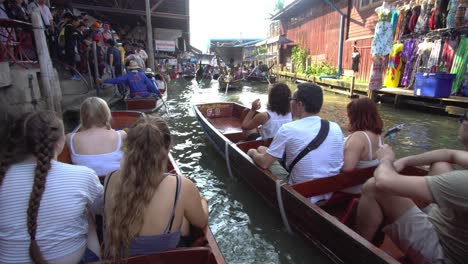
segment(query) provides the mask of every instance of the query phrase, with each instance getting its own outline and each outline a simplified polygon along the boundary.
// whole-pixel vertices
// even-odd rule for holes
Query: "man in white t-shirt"
[[[46,5],[46,1],[44,0],[37,0],[29,3],[27,7],[29,15],[30,14],[32,14],[38,8],[40,12],[42,17],[43,22],[46,27],[53,26],[53,17],[48,6]]]
[[[288,168],[303,149],[317,136],[321,126],[321,120],[319,113],[323,103],[323,94],[320,86],[310,83],[303,83],[298,86],[291,100],[291,110],[293,115],[297,120],[283,125],[276,134],[271,144],[268,148],[262,146],[257,149],[249,149],[248,154],[261,168],[268,168],[276,161],[286,156],[285,164]],[[319,147],[311,151],[298,161],[290,172],[289,183],[293,184],[315,179],[333,176],[338,174],[343,164],[343,135],[339,126],[333,122],[329,122],[329,131],[325,139]],[[329,199],[332,194],[326,194],[317,196],[311,198],[312,202]]]

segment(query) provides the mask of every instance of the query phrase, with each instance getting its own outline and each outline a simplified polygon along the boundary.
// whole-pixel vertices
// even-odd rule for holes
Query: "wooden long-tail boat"
[[[138,111],[148,113],[155,112],[159,111],[163,106],[164,108],[164,104],[163,100],[166,101],[167,99],[167,82],[165,85],[165,89],[158,89],[161,93],[162,99],[158,97],[148,97],[126,98],[125,101],[127,110],[134,111]]]
[[[192,227],[191,234],[195,240],[191,246],[192,247],[183,248],[179,248],[161,253],[143,256],[136,256],[128,258],[128,264],[151,263],[168,263],[183,264],[187,263],[202,264],[224,264],[225,262],[224,258],[209,227],[208,226],[203,229],[199,229]],[[140,118],[144,117],[144,113],[133,111],[117,111],[112,113],[112,128],[119,130],[124,130],[131,129]],[[169,152],[169,161],[167,167],[167,171],[173,173],[182,175],[180,170],[171,154]],[[64,149],[58,157],[58,161],[66,163],[72,163],[68,146],[66,143]],[[95,262],[98,263],[112,263],[108,261]],[[103,181],[105,176],[100,176],[101,183]]]
[[[262,76],[253,76],[253,75],[246,78],[246,81],[251,82],[268,83],[274,83],[278,80],[277,79],[276,75]]]
[[[247,108],[239,104],[226,102],[228,103],[211,103],[194,105],[196,116],[208,139],[225,159],[230,174],[242,178],[273,208],[279,211],[287,229],[293,229],[310,241],[337,262],[348,263],[398,263],[397,259],[404,256],[388,238],[379,249],[356,233],[352,229],[354,223],[352,215],[357,204],[355,196],[341,194],[340,190],[363,183],[372,176],[375,167],[356,171],[349,173],[342,173],[336,176],[291,185],[286,183],[271,172],[256,165],[250,157],[246,154],[249,149],[269,145],[271,140],[241,142],[245,139],[241,129],[242,119],[245,115]],[[330,192],[336,193],[331,200],[321,207],[311,202],[309,197]],[[426,171],[415,168],[406,168],[402,173],[410,175],[425,175]]]
[[[225,81],[223,75],[218,78],[219,88],[217,88],[221,91],[225,91],[227,86],[228,85],[229,85],[228,90],[229,91],[231,91],[242,90],[243,86],[242,80],[238,80],[230,81],[229,84]]]

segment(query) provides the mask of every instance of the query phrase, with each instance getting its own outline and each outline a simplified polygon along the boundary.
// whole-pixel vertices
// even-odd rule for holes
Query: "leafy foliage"
[[[306,69],[306,61],[308,57],[307,50],[301,48],[298,46],[296,46],[292,48],[291,60],[295,70],[295,72],[300,73],[300,74],[305,73]]]
[[[310,75],[314,75],[318,76],[323,75],[336,75],[337,73],[337,68],[333,66],[329,63],[325,61],[326,62],[316,62],[309,66],[306,71],[305,73]]]

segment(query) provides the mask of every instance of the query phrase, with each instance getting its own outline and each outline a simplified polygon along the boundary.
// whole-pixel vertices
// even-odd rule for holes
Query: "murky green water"
[[[195,83],[188,83],[182,80],[178,80],[170,85],[168,103],[171,116],[164,115],[169,122],[174,140],[173,154],[183,173],[197,183],[203,195],[209,199],[210,215],[210,226],[228,263],[327,263],[331,261],[298,235],[288,235],[283,227],[280,216],[266,205],[263,201],[246,183],[239,179],[230,179],[224,161],[206,139],[193,113],[192,104],[202,102],[233,101],[248,105],[257,98],[261,98],[263,108],[267,101],[267,85],[249,87],[245,86],[241,92],[230,92],[226,95],[218,90],[218,84],[215,80],[209,84],[200,86]],[[393,144],[399,157],[442,147],[461,148],[456,138],[458,127],[456,118],[417,112],[386,105],[379,105],[380,112],[385,123],[385,129],[404,122],[408,125],[395,139]],[[337,122],[345,129],[346,105],[349,101],[345,96],[325,93],[325,101],[321,117]]]

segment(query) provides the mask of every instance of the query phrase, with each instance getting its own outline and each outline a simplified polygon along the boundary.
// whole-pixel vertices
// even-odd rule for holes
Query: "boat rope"
[[[275,182],[276,186],[276,194],[279,208],[281,216],[282,219],[286,229],[289,234],[293,234],[293,233],[289,224],[284,207],[281,191],[281,187],[284,183],[279,179],[278,178]]]
[[[226,141],[225,144],[225,156],[228,172],[230,177],[233,178],[233,176],[230,162],[229,157],[229,141]]]

